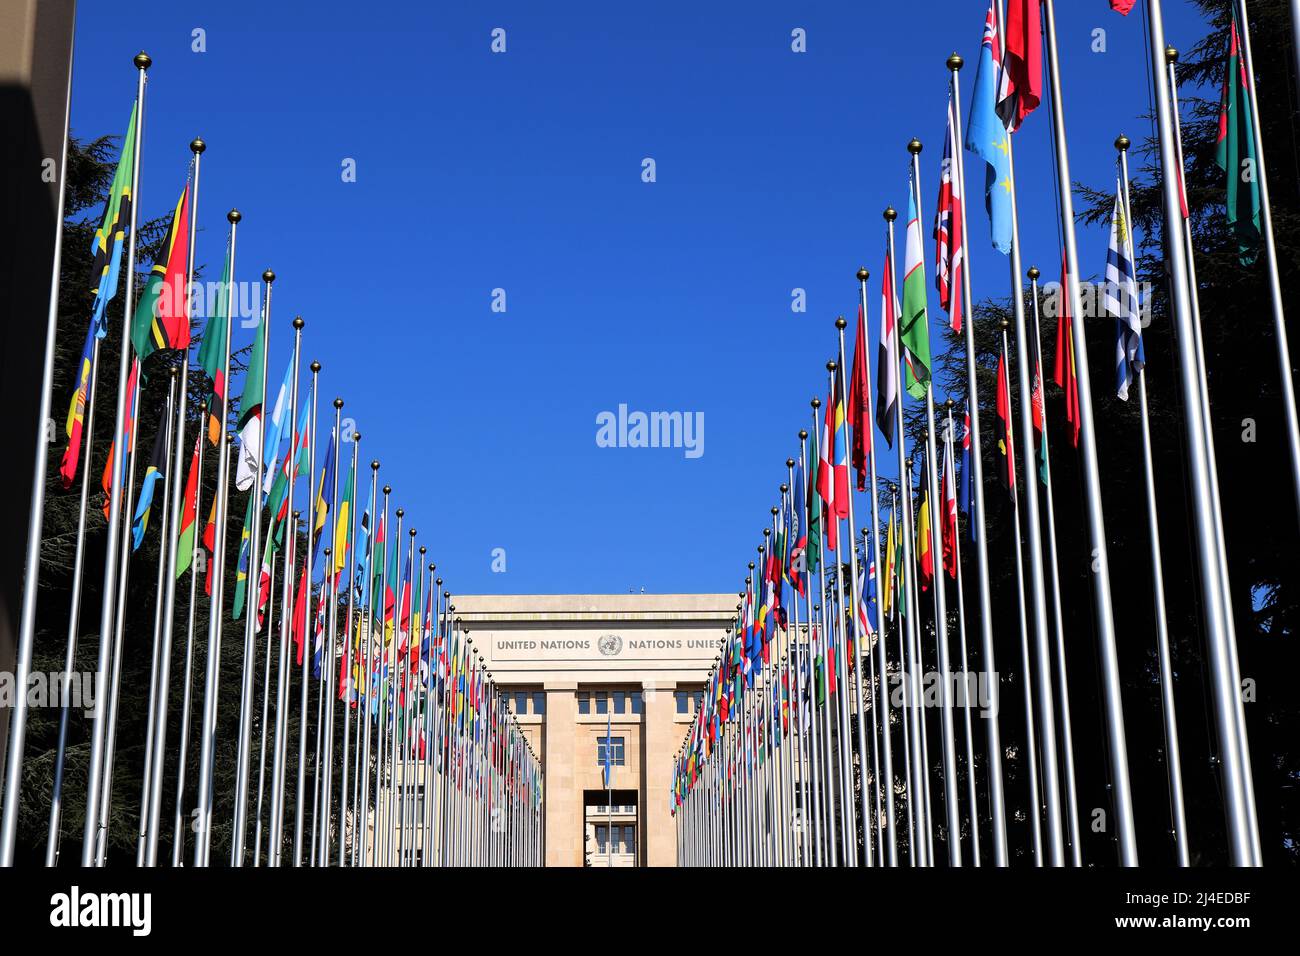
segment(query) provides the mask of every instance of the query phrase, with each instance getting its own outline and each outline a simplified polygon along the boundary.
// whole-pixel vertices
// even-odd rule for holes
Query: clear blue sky
[[[150,0],[125,4],[79,3],[72,120],[75,135],[121,134],[134,92],[133,53],[152,54],[140,197],[146,215],[163,215],[180,192],[194,135],[205,138],[197,259],[218,276],[229,207],[242,210],[236,277],[247,281],[275,269],[271,385],[285,365],[294,313],[306,318],[305,358],[322,361],[322,398],[343,397],[364,441],[453,592],[734,591],[741,583],[816,392],[823,391],[836,314],[855,315],[857,266],[870,269],[873,343],[883,249],[882,207],[906,208],[908,138],[920,137],[927,268],[946,101],[946,55],[965,55],[963,114],[967,112],[987,0],[930,0],[924,3],[465,4]],[[1113,177],[1114,136],[1146,134],[1144,39],[1138,11],[1123,19],[1102,0],[1057,0],[1072,175],[1097,185]],[[1024,257],[1053,278],[1059,260],[1047,110],[1041,109],[1015,137]],[[632,409],[704,412],[704,456],[688,460],[680,449],[597,448],[596,415],[623,403]],[[968,159],[974,296],[1007,295],[1007,263],[991,249],[978,189],[983,168]],[[1169,41],[1187,49],[1205,32],[1190,4],[1166,3]],[[1083,273],[1100,272],[1107,238],[1099,229],[1080,233]],[[65,317],[60,333],[81,340],[83,320]],[[790,311],[793,288],[807,289],[807,313]],[[491,30],[506,30],[507,53],[490,52]],[[791,52],[792,29],[807,30],[807,53]],[[657,183],[641,182],[643,158],[656,160]],[[505,548],[507,572],[492,572],[492,549]],[[1105,54],[1091,52],[1095,27],[1107,30]],[[193,29],[206,31],[206,53],[191,52]],[[343,159],[356,160],[357,182],[342,182]],[[495,288],[506,290],[506,313],[490,310]],[[932,325],[944,320],[932,291]]]

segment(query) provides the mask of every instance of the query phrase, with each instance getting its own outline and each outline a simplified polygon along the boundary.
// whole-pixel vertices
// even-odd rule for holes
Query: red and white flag
[[[936,285],[941,305],[948,314],[952,330],[961,332],[962,314],[962,292],[965,246],[961,185],[957,167],[958,157],[956,153],[958,138],[954,101],[950,95],[949,99],[945,147],[940,169],[940,186],[934,233],[936,244]]]
[[[887,245],[882,281],[882,300],[878,352],[876,417],[877,423],[889,447],[893,447],[896,414],[897,410],[899,362],[895,327],[900,310],[895,286],[892,256]]]

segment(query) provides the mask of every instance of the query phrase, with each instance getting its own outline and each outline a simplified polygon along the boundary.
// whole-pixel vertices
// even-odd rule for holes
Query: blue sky
[[[427,4],[188,2],[80,3],[71,124],[82,138],[124,130],[135,85],[131,56],[141,48],[152,54],[140,194],[145,215],[163,215],[182,188],[193,136],[205,138],[197,260],[218,277],[229,207],[242,210],[236,278],[253,281],[269,265],[276,273],[269,382],[276,382],[287,359],[294,313],[305,317],[304,359],[322,361],[322,400],[341,396],[372,457],[454,593],[736,591],[765,523],[834,349],[834,316],[856,314],[856,267],[869,268],[873,343],[886,203],[906,209],[908,139],[920,137],[927,269],[947,92],[946,55],[963,54],[963,114],[967,114],[986,0],[887,3]],[[1145,135],[1144,37],[1138,11],[1122,19],[1101,0],[1056,3],[1073,177],[1100,186],[1112,179],[1115,135]],[[1015,140],[1024,259],[1053,277],[1059,257],[1047,109],[1033,114]],[[689,459],[681,449],[598,448],[596,416],[619,408],[704,413],[704,455]],[[983,168],[968,157],[974,297],[1007,295],[1007,263],[991,249],[979,191]],[[1168,41],[1188,49],[1205,31],[1194,9],[1177,1],[1166,4]],[[1079,234],[1083,273],[1100,271],[1107,237],[1097,229]],[[807,312],[791,311],[792,289],[806,289]],[[506,53],[490,52],[493,29],[505,29]],[[791,51],[793,29],[806,30],[807,53]],[[655,160],[656,182],[641,181],[644,158]],[[81,339],[81,323],[65,319],[60,333]],[[505,313],[492,311],[493,289],[505,289]],[[1095,28],[1105,29],[1105,53],[1092,52]],[[505,573],[493,571],[493,549],[505,549]],[[356,182],[342,181],[346,159],[355,160]],[[193,52],[194,30],[203,29],[206,52]],[[251,330],[235,329],[236,348],[251,341]],[[932,291],[932,326],[944,320]]]

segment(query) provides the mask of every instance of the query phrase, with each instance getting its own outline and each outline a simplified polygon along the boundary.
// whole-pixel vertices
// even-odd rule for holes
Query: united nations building
[[[704,684],[735,615],[736,596],[726,594],[617,595],[455,595],[455,617],[504,695],[542,765],[544,776],[544,857],[547,866],[673,866],[676,861],[676,830],[668,807],[673,759],[695,715]],[[608,738],[609,790],[604,779]]]

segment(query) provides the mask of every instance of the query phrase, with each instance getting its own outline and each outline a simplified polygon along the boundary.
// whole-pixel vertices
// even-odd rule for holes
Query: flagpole
[[[253,867],[258,868],[261,860],[262,812],[265,791],[267,726],[270,702],[270,680],[274,642],[272,630],[274,603],[269,597],[275,593],[274,582],[275,563],[273,557],[268,566],[267,602],[265,623],[266,629],[261,715],[259,737],[259,762],[257,796],[255,811]],[[260,575],[261,570],[259,565],[256,603],[249,612],[256,615],[260,611],[261,595]]]
[[[1234,612],[1227,559],[1227,550],[1224,532],[1216,450],[1213,429],[1208,427],[1203,435],[1207,454],[1210,501],[1214,522],[1219,564],[1219,579],[1223,594],[1225,629],[1234,685],[1241,686],[1238,659]],[[1212,420],[1208,395],[1208,379],[1201,325],[1198,285],[1190,224],[1184,219],[1184,233],[1188,279],[1188,297],[1193,329],[1203,420],[1208,423]],[[1255,858],[1259,863],[1260,852],[1249,748],[1246,743],[1244,711],[1239,698],[1236,707],[1242,753],[1242,764],[1246,769],[1244,787]],[[1183,168],[1180,112],[1175,71],[1179,51],[1168,45],[1165,49],[1171,96],[1171,113],[1180,174]]]
[[[970,242],[964,242],[965,266],[962,270],[964,322],[963,334],[966,354],[967,406],[970,418],[971,458],[974,512],[969,518],[974,524],[980,608],[981,655],[990,695],[990,713],[985,720],[990,808],[995,866],[1009,866],[1007,845],[1005,800],[1002,765],[1002,748],[998,718],[1000,689],[995,660],[990,576],[986,537],[988,523],[986,515],[981,444],[982,439],[975,358],[973,299],[971,292]],[[965,61],[955,52],[946,60],[950,73],[954,116],[957,129],[962,129],[959,73]],[[967,223],[964,149],[954,149],[955,162],[961,187],[961,212],[963,224]]]
[[[288,700],[289,686],[289,645],[294,617],[293,574],[296,562],[298,512],[294,508],[294,492],[297,476],[298,447],[301,440],[298,430],[299,372],[302,331],[306,322],[296,315],[292,323],[294,329],[293,370],[290,412],[290,441],[284,466],[288,477],[284,510],[288,526],[285,530],[284,551],[284,579],[281,600],[280,640],[277,673],[276,721],[274,730],[270,813],[268,825],[268,866],[281,866],[283,837],[285,789],[287,773]],[[271,599],[268,595],[268,623]]]
[[[1054,495],[1045,406],[1041,411],[1042,417],[1041,447],[1048,542],[1048,562],[1051,578],[1057,688],[1060,705],[1060,717],[1071,858],[1072,866],[1082,867],[1081,839],[1074,756],[1071,709],[1069,697],[1056,528],[1054,510]],[[1027,273],[1031,284],[1034,332],[1033,342],[1035,367],[1041,396],[1043,368],[1038,287],[1039,269],[1031,266]],[[1026,487],[1037,490],[1026,463]]]
[[[909,838],[908,843],[909,866],[917,867],[917,828],[914,817],[914,804],[912,784],[914,780],[914,754],[911,738],[910,711],[906,701],[911,692],[908,684],[906,642],[907,623],[905,614],[900,612],[898,605],[900,599],[906,602],[905,594],[906,582],[905,577],[900,581],[899,594],[893,594],[893,580],[885,582],[891,593],[891,610],[895,618],[899,648],[898,659],[900,669],[899,686],[903,702],[900,714],[904,749],[904,778],[907,783],[906,813]],[[891,499],[891,520],[898,515],[898,486],[891,482],[889,488]]]
[[[404,566],[401,560],[401,543],[404,508],[395,508],[396,527],[393,541],[396,575],[395,601],[393,615],[393,630],[389,655],[389,678],[392,699],[389,710],[389,725],[385,746],[387,757],[387,784],[384,838],[384,865],[393,867],[394,851],[399,848],[401,833],[397,825],[399,819],[398,780],[399,736],[398,718],[401,705],[401,672],[398,658]]]
[[[166,506],[175,483],[165,469],[162,478],[163,483],[158,562],[155,590],[155,614],[152,648],[149,700],[139,822],[137,830],[137,868],[144,866],[146,834],[149,814],[149,801],[152,777],[161,773],[161,763],[155,763],[152,742],[157,725],[160,670],[160,644],[169,535],[171,530],[170,511]],[[169,369],[169,387],[165,415],[158,428],[164,429],[164,470],[166,457],[170,453],[172,436],[172,418],[177,396],[177,369],[173,364]],[[158,495],[155,486],[154,499]]]
[[[811,866],[812,826],[813,804],[810,772],[805,768],[804,749],[803,705],[800,698],[801,688],[801,662],[799,630],[799,594],[802,583],[802,568],[793,562],[790,568],[793,591],[791,603],[792,618],[787,631],[787,644],[793,670],[791,685],[792,726],[794,745],[793,762],[796,766],[797,779],[793,781],[798,800],[795,816],[798,827],[798,857],[801,868]],[[804,495],[806,500],[806,492],[795,487],[793,468],[796,460],[787,457],[787,489],[790,496],[790,514],[794,519],[800,507],[795,495]],[[790,554],[798,544],[797,532],[791,527],[786,530],[791,544]],[[717,679],[721,687],[725,673],[719,656]],[[799,530],[806,534],[806,519],[800,519]]]
[[[359,853],[362,867],[370,865],[370,851],[374,846],[367,847],[370,811],[371,708],[377,706],[376,693],[373,689],[374,625],[376,597],[374,582],[374,562],[376,557],[380,525],[377,508],[377,473],[381,463],[376,459],[370,463],[372,473],[369,515],[371,522],[366,563],[366,580],[367,606],[365,610],[365,629],[363,681],[365,689],[364,707],[359,716],[359,735],[364,725],[363,743],[364,753],[358,772],[358,779],[361,787],[357,810],[360,815],[359,825],[355,826],[356,846],[354,857]],[[385,520],[387,509],[387,500],[385,492]]]
[[[1247,87],[1252,113],[1251,128],[1255,153],[1255,172],[1260,189],[1261,227],[1267,269],[1271,307],[1273,316],[1292,470],[1293,493],[1298,515],[1300,515],[1300,421],[1297,417],[1297,407],[1291,359],[1287,333],[1262,136],[1262,122],[1255,85],[1255,73],[1246,0],[1233,0],[1240,27],[1240,39],[1245,68],[1249,81]],[[1294,34],[1300,37],[1299,15],[1296,0],[1291,0],[1291,16]],[[1248,773],[1249,807],[1253,812],[1254,801],[1252,781]],[[1243,743],[1243,761],[1249,769],[1249,754]],[[1255,856],[1259,856],[1258,837],[1256,832]],[[1257,830],[1252,811],[1252,827]],[[1300,64],[1300,51],[1294,52]]]
[[[319,361],[313,361],[309,367],[312,374],[310,422],[307,435],[308,453],[308,486],[309,500],[303,581],[306,591],[300,648],[301,652],[300,676],[298,749],[293,850],[294,868],[301,867],[304,830],[306,770],[309,656],[307,644],[312,630],[313,603],[311,599],[314,521],[316,497],[315,484],[315,463],[318,393],[318,377],[322,366]]]
[[[910,651],[913,662],[913,710],[916,716],[915,738],[918,742],[916,753],[919,759],[920,788],[916,796],[922,801],[922,819],[924,824],[925,866],[934,866],[934,817],[931,784],[931,765],[928,748],[928,716],[926,712],[921,675],[925,664],[921,638],[919,575],[919,557],[915,543],[919,535],[911,482],[915,458],[910,456],[905,459],[907,493],[904,499],[904,512],[908,537],[905,543],[908,575],[909,601],[912,617],[910,623]]]
[[[807,774],[802,790],[807,799],[801,823],[806,830],[805,839],[808,845],[809,865],[820,867],[822,863],[821,822],[821,798],[817,759],[818,746],[815,713],[812,706],[811,621],[811,575],[806,573],[807,544],[794,571],[801,577],[809,637],[807,641],[800,639],[797,615],[798,600],[794,601],[796,610],[796,639],[795,650],[798,673],[800,738],[802,738],[806,720],[808,737],[807,754]],[[791,488],[800,496],[796,505],[803,513],[801,529],[806,539],[809,531],[808,492],[806,477],[807,430],[800,430],[800,467],[805,479],[801,487],[795,487],[791,471]],[[805,703],[802,696],[805,672],[809,677],[810,699]],[[727,723],[723,721],[721,729],[724,735]],[[726,791],[721,786],[725,779],[720,781],[720,794]],[[788,467],[793,465],[793,459],[787,459]],[[724,644],[724,655],[730,651]],[[722,748],[721,753],[725,759],[726,750]],[[801,744],[801,775],[803,757]]]
[[[1227,622],[1220,571],[1221,562],[1216,531],[1209,472],[1212,467],[1205,441],[1208,425],[1204,418],[1189,295],[1189,281],[1178,185],[1177,152],[1165,52],[1162,9],[1159,0],[1148,0],[1152,65],[1156,84],[1156,106],[1160,137],[1167,262],[1172,272],[1171,295],[1180,381],[1183,398],[1188,457],[1192,482],[1192,502],[1199,559],[1197,565],[1203,597],[1214,695],[1216,738],[1219,747],[1232,861],[1236,866],[1251,866],[1259,863],[1255,848],[1257,835],[1251,824],[1253,814],[1246,779],[1250,773],[1242,744],[1244,728],[1239,724],[1239,687],[1234,680],[1234,656],[1227,635]]]
[[[335,435],[336,449],[336,465],[332,491],[333,526],[331,542],[336,551],[335,560],[326,564],[325,573],[330,581],[330,602],[328,614],[328,637],[326,642],[329,670],[322,678],[322,683],[327,686],[326,722],[322,810],[319,817],[321,830],[320,844],[322,857],[320,865],[328,867],[332,856],[330,848],[330,830],[333,772],[334,715],[336,694],[336,640],[338,609],[337,583],[341,578],[342,569],[338,564],[347,560],[347,541],[341,553],[337,548],[338,542],[340,503],[338,497],[338,467],[343,439],[341,419],[342,399],[336,397],[334,404],[336,411]],[[356,452],[354,447],[354,465]]]
[[[234,815],[230,865],[241,868],[244,859],[251,760],[251,734],[253,714],[256,661],[257,606],[260,602],[260,566],[253,566],[258,559],[263,505],[262,501],[267,393],[266,376],[269,355],[272,288],[275,278],[274,272],[268,268],[262,275],[266,290],[263,306],[261,388],[258,413],[263,424],[254,452],[256,465],[254,484],[249,492],[252,515],[245,581],[252,581],[250,597],[247,582],[245,596],[245,639],[241,686],[241,698]]]
[[[1019,499],[1013,476],[1011,491],[1013,524],[1015,533],[1013,544],[1015,555],[1022,670],[1026,733],[1026,750],[1028,757],[1028,777],[1030,788],[1031,831],[1035,865],[1041,867],[1043,863],[1042,828],[1042,804],[1039,787],[1038,752],[1030,652],[1023,561],[1024,533],[1020,522]],[[1009,321],[1003,317],[1000,324],[1003,363],[1007,366]],[[1007,377],[1008,431],[1014,431],[1010,416],[1010,368],[1007,367]],[[1006,454],[1014,456],[1014,439],[1007,441]]]
[[[351,729],[351,712],[356,694],[353,672],[354,657],[353,634],[356,590],[355,571],[357,565],[356,542],[356,488],[359,453],[360,432],[354,431],[351,437],[353,452],[349,485],[352,490],[349,502],[349,517],[348,544],[352,556],[344,555],[345,567],[348,572],[348,602],[344,641],[344,665],[347,674],[343,687],[345,692],[342,723],[343,739],[341,757],[340,807],[338,827],[339,863],[341,867],[348,865],[348,824]]]
[[[387,816],[380,813],[384,798],[382,785],[387,749],[387,719],[389,715],[388,691],[384,665],[388,652],[387,617],[386,598],[388,583],[387,568],[394,541],[400,539],[400,524],[396,537],[388,526],[388,514],[391,485],[385,485],[382,490],[384,496],[383,523],[385,536],[383,562],[379,570],[380,586],[374,597],[377,604],[380,642],[377,651],[376,669],[378,677],[377,701],[378,705],[375,748],[375,764],[373,806],[374,830],[372,845],[371,863],[375,866],[382,865],[380,852],[386,845]],[[385,831],[380,831],[381,817],[384,821]]]
[[[197,805],[199,830],[193,857],[194,866],[208,866],[211,838],[213,773],[215,760],[218,686],[223,625],[225,553],[229,487],[229,463],[231,440],[227,440],[219,445],[212,577],[213,591],[209,605],[208,639],[200,761],[198,801]],[[223,291],[227,299],[220,434],[225,435],[229,408],[229,374],[231,341],[234,312],[234,293],[237,227],[242,217],[236,208],[226,215],[230,225],[230,285]]]
[[[967,796],[970,812],[972,842],[972,864],[976,867],[981,867],[980,841],[977,790],[975,780],[974,735],[971,714],[971,690],[966,622],[967,618],[964,596],[960,538],[960,532],[954,528],[953,545],[958,626],[963,694],[963,706],[965,741],[965,756],[967,767]],[[944,403],[947,416],[948,427],[945,442],[948,446],[945,461],[945,469],[951,464],[954,470],[956,458],[952,450],[955,435],[953,417],[954,400],[949,396]],[[984,716],[990,720],[995,719],[992,713]],[[945,502],[945,522],[947,514]]]
[[[139,209],[139,175],[144,117],[146,74],[153,60],[142,51],[133,60],[138,72],[135,147],[133,157],[131,219],[122,342],[119,363],[113,446],[119,456],[123,449],[127,383],[132,351],[128,325],[133,312],[137,225]],[[112,471],[106,555],[103,581],[96,686],[102,689],[108,682],[118,556],[116,545],[119,534],[123,478],[120,461],[115,461]],[[95,695],[82,852],[82,867],[98,865],[96,853],[104,764],[106,702],[101,694]],[[11,861],[16,822],[26,717],[25,699],[17,702],[12,720],[9,764],[7,772],[4,830],[0,837],[0,854]],[[29,540],[28,576],[24,594],[24,618],[20,641],[19,674],[29,673],[34,632],[35,594],[27,601],[27,589],[34,589],[38,570],[40,517],[35,515],[28,524],[35,533]],[[33,491],[33,510],[43,505],[44,482]],[[42,477],[45,454],[42,447],[36,477]],[[38,549],[33,560],[30,548]]]

